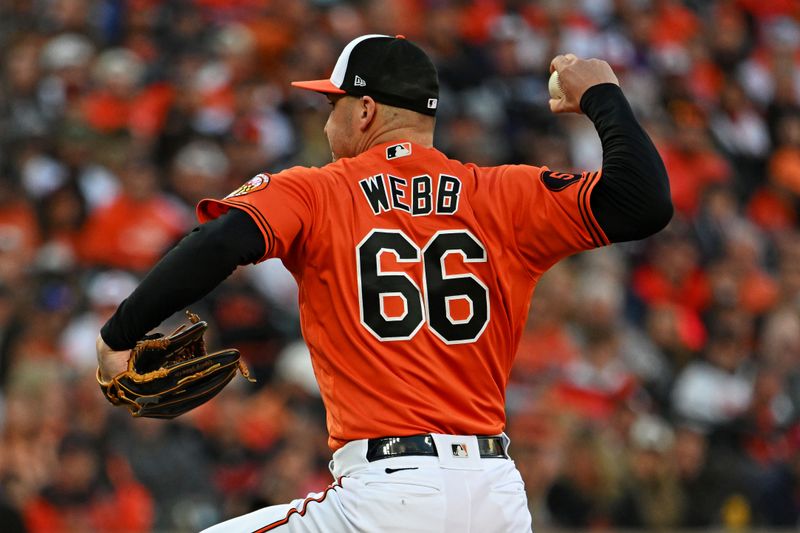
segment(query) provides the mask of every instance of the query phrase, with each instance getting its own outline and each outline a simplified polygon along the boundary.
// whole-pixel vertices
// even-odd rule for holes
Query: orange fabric
[[[789,147],[782,147],[775,151],[769,162],[769,169],[770,179],[773,183],[790,191],[796,196],[800,196],[800,149]]]
[[[681,345],[686,348],[693,351],[699,351],[704,347],[707,339],[707,331],[699,315],[696,311],[684,308],[679,306],[675,306],[677,337]]]
[[[276,60],[289,50],[294,45],[298,29],[284,19],[279,17],[271,17],[266,15],[261,17],[251,18],[243,22],[249,29],[254,40],[257,53],[264,59],[271,61]]]
[[[634,292],[649,306],[666,303],[674,303],[684,308],[699,312],[707,308],[711,299],[711,291],[706,274],[700,269],[695,270],[683,279],[678,281],[669,280],[665,275],[656,268],[650,265],[643,265],[634,272],[632,281]]]
[[[786,198],[788,194],[762,187],[751,198],[747,206],[747,217],[763,228],[771,231],[788,230],[794,227],[797,222],[797,214],[794,207],[792,198]]]
[[[175,91],[171,86],[165,83],[157,83],[149,86],[136,97],[130,112],[129,124],[132,131],[137,135],[150,138],[158,134],[163,128],[170,108],[175,98]]]
[[[460,33],[466,41],[477,44],[484,43],[490,39],[492,26],[496,23],[497,18],[503,14],[504,10],[504,6],[499,2],[495,0],[478,0],[469,5],[463,7],[459,14]]]
[[[81,505],[67,507],[57,506],[40,497],[33,500],[26,504],[23,510],[25,525],[30,533],[82,533],[90,530],[99,533],[125,533],[135,531],[151,531],[154,519],[154,509],[152,497],[143,486],[135,482],[129,482],[116,486],[113,493],[100,496]]]
[[[559,409],[563,411],[572,411],[580,414],[581,418],[599,420],[607,420],[633,391],[635,386],[635,380],[630,376],[626,376],[617,389],[608,391],[604,390],[584,387],[574,383],[566,382],[559,383],[554,390],[558,401]]]
[[[163,255],[164,251],[185,233],[188,221],[181,210],[173,203],[161,196],[157,196],[145,201],[136,201],[124,195],[120,195],[107,206],[100,208],[89,218],[84,229],[81,240],[81,257],[86,263],[140,271],[144,271],[153,265]]]
[[[122,129],[127,127],[131,110],[130,102],[111,93],[106,91],[98,91],[88,95],[83,103],[82,108],[84,118],[90,127],[96,130],[106,133]]]
[[[154,84],[142,90],[130,98],[123,98],[104,90],[96,91],[88,95],[83,102],[82,107],[83,116],[89,126],[98,131],[106,133],[128,128],[138,135],[150,137],[156,134],[162,128],[171,104],[174,98],[174,90],[167,84]]]
[[[739,295],[742,308],[754,314],[758,315],[767,312],[777,303],[779,296],[779,288],[777,283],[770,276],[763,272],[758,271],[754,271],[749,273],[741,280],[739,288]]]
[[[702,193],[709,184],[716,183],[728,183],[731,178],[731,171],[725,159],[715,153],[708,151],[689,152],[683,151],[674,146],[667,146],[659,149],[669,176],[672,201],[676,211],[688,215],[693,215],[697,208]]]
[[[355,439],[436,432],[450,434],[497,434],[505,428],[504,392],[537,279],[556,261],[572,253],[608,243],[589,210],[589,197],[600,173],[586,173],[572,180],[548,182],[560,191],[548,189],[540,175],[547,169],[529,166],[478,167],[448,159],[439,151],[410,143],[381,144],[354,158],[343,159],[319,169],[296,167],[272,176],[260,174],[222,201],[205,199],[198,206],[198,218],[204,223],[234,206],[249,214],[264,234],[268,257],[280,257],[298,281],[301,324],[327,410],[331,449]],[[387,211],[378,202],[376,215],[364,189],[384,186]],[[386,324],[396,325],[405,318],[417,329],[395,333]],[[415,204],[420,212],[416,215],[402,209]],[[417,200],[412,195],[412,178],[416,178]],[[396,148],[398,156],[389,160],[388,153]],[[409,298],[397,296],[405,288]]]
[[[779,15],[783,15],[800,17],[800,4],[795,0],[771,0],[767,1],[761,0],[738,0],[738,4],[753,15],[760,18],[767,18]]]
[[[700,29],[700,21],[696,15],[688,8],[677,2],[669,2],[656,12],[655,16],[656,18],[651,35],[651,42],[656,45],[663,45],[675,43],[685,43],[695,37]]]
[[[415,41],[423,35],[423,29],[426,24],[425,18],[429,9],[425,0],[393,0],[382,4],[388,13],[395,15],[391,22],[391,29],[390,34],[403,35],[407,38]]]
[[[691,68],[691,74],[685,77],[685,82],[690,90],[693,97],[702,102],[712,102],[716,104],[725,82],[725,75],[721,68],[715,63],[709,60],[698,60]]]
[[[264,8],[265,5],[271,4],[271,2],[266,2],[263,0],[194,0],[194,3],[197,8],[204,9],[224,10],[233,9],[239,9],[246,10],[253,12]]]
[[[580,354],[579,348],[569,335],[564,324],[546,324],[539,327],[523,331],[514,366],[514,375],[517,381],[527,382],[537,378],[545,380],[551,379],[553,373],[559,374],[563,372],[564,367],[577,359]]]

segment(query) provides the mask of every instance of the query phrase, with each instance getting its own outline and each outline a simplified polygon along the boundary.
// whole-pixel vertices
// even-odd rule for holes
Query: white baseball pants
[[[403,456],[368,462],[366,458],[367,440],[352,441],[334,453],[331,469],[336,481],[323,492],[309,494],[307,498],[294,500],[290,504],[272,506],[229,520],[207,529],[202,533],[265,533],[270,531],[316,533],[388,533],[392,532],[447,533],[530,533],[532,525],[523,481],[512,460],[501,458],[482,458],[477,454],[478,442],[475,436],[434,435],[438,456]]]

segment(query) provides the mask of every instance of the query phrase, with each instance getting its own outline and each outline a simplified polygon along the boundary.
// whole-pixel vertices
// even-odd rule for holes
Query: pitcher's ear
[[[366,131],[374,120],[377,115],[377,104],[373,98],[369,96],[362,96],[359,101],[360,121],[360,128],[362,131]]]

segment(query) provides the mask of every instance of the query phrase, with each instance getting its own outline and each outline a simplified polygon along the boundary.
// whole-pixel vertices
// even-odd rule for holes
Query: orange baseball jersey
[[[568,254],[609,243],[590,210],[589,197],[601,173],[563,174],[532,166],[481,167],[452,160],[437,150],[408,142],[381,143],[354,158],[341,159],[321,168],[294,167],[273,175],[259,174],[222,200],[204,199],[196,210],[202,223],[236,207],[250,215],[262,232],[267,246],[264,258],[279,257],[298,282],[301,324],[326,409],[330,446],[334,451],[350,440],[427,433],[492,435],[504,431],[505,388],[536,282],[551,265]]]

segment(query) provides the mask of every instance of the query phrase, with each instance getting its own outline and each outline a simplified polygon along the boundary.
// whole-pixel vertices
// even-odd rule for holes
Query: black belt
[[[366,455],[366,459],[370,462],[389,458],[405,456],[438,456],[436,446],[430,434],[401,437],[389,437],[369,439]],[[477,436],[480,458],[508,458],[505,452],[504,439],[499,436]],[[454,442],[450,451],[454,457],[470,454],[470,450],[465,449],[466,443],[460,444]]]

